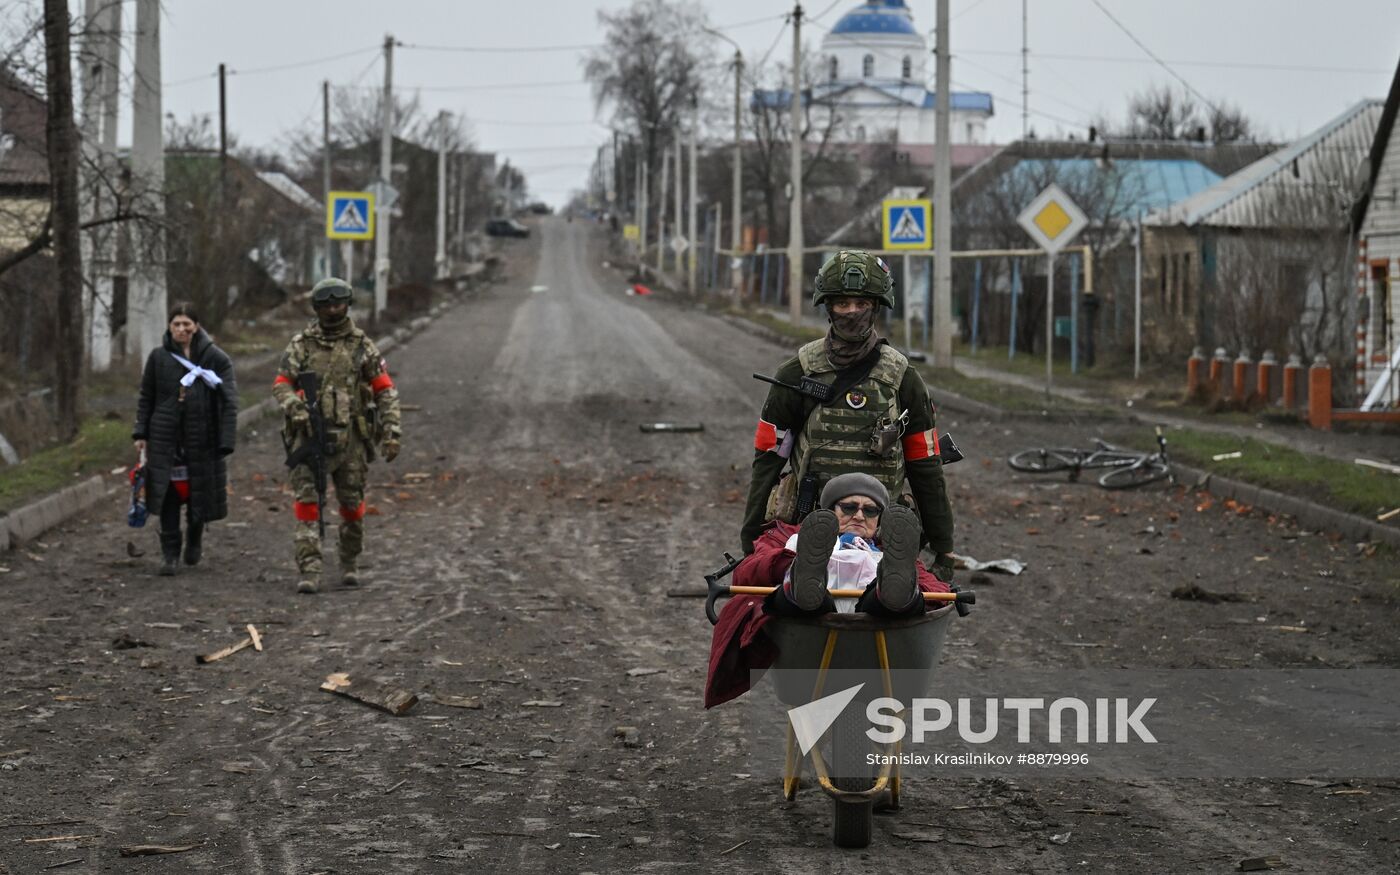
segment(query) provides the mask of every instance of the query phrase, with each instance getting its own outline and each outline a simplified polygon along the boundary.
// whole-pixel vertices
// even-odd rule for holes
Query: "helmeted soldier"
[[[316,444],[316,433],[303,386],[317,384],[315,403],[320,414],[322,459],[326,479],[334,484],[341,520],[337,545],[343,586],[359,585],[357,561],[363,549],[365,504],[364,497],[367,467],[378,444],[385,461],[392,461],[400,452],[401,422],[398,394],[377,346],[348,316],[353,290],[343,279],[329,278],[316,283],[310,295],[317,320],[292,338],[282,357],[272,390],[285,415],[283,435],[290,457],[309,444]],[[289,479],[294,495],[296,561],[299,573],[298,592],[316,593],[322,571],[320,504],[314,460],[294,466]]]
[[[781,384],[771,387],[757,427],[751,483],[741,535],[744,552],[752,552],[754,540],[772,519],[796,524],[815,506],[825,484],[835,476],[855,472],[874,475],[893,497],[907,491],[919,516],[923,541],[935,552],[940,577],[950,581],[954,523],[939,455],[934,409],[922,378],[905,356],[887,343],[875,328],[878,308],[894,306],[893,281],[888,267],[877,257],[859,250],[843,250],[825,262],[817,275],[813,303],[826,308],[830,325],[826,337],[802,345],[797,356],[782,363],[774,377]],[[816,382],[831,388],[817,390]]]

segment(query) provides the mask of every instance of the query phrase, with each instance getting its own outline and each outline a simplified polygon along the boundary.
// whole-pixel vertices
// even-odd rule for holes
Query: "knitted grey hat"
[[[883,510],[888,507],[889,501],[888,491],[882,483],[873,476],[862,473],[847,473],[835,477],[828,481],[820,494],[820,507],[828,509],[833,508],[836,502],[849,496],[858,495],[868,497]]]

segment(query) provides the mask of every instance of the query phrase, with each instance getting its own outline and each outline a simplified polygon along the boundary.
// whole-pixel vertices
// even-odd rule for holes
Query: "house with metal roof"
[[[1400,309],[1400,136],[1395,123],[1400,110],[1400,64],[1396,73],[1376,127],[1363,170],[1367,179],[1352,212],[1351,223],[1356,232],[1357,281],[1356,360],[1355,381],[1361,410],[1400,409]]]
[[[929,46],[914,24],[911,11],[902,0],[869,0],[844,14],[823,38],[818,56],[820,79],[800,97],[805,105],[824,110],[838,119],[833,131],[836,141],[846,144],[893,144],[909,153],[904,160],[914,163],[931,163],[935,131],[935,93],[927,87]],[[952,143],[956,145],[982,145],[987,143],[986,125],[994,111],[992,95],[982,92],[954,92],[950,94]],[[751,105],[757,111],[785,111],[790,102],[790,89],[755,90]]]
[[[1149,214],[1144,220],[1144,299],[1159,327],[1172,328],[1179,345],[1224,346],[1232,355],[1297,354],[1310,361],[1320,353],[1336,360],[1355,293],[1349,254],[1350,215],[1363,181],[1366,158],[1382,114],[1383,102],[1363,99],[1308,135],[1275,150],[1213,184]]]

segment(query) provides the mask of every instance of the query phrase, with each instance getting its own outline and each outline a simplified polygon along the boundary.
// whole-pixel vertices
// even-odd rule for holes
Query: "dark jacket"
[[[181,353],[167,330],[162,348],[153,350],[145,363],[132,439],[147,441],[147,505],[156,513],[162,505],[178,447],[183,449],[189,471],[191,518],[197,522],[209,522],[225,518],[228,514],[226,457],[235,449],[238,396],[232,362],[201,328],[192,339],[190,361],[217,374],[223,382],[214,389],[198,378],[186,389],[183,405],[179,400],[181,378],[188,372],[172,355]]]

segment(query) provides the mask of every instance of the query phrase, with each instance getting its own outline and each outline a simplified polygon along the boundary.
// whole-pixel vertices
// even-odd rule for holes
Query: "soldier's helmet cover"
[[[313,307],[336,303],[351,304],[353,297],[353,289],[347,282],[341,279],[332,277],[324,279],[315,284],[311,291],[311,300]]]
[[[841,250],[825,262],[816,275],[813,304],[820,307],[832,298],[843,297],[869,298],[886,307],[894,308],[893,279],[890,269],[882,259],[867,252],[859,250]]]

